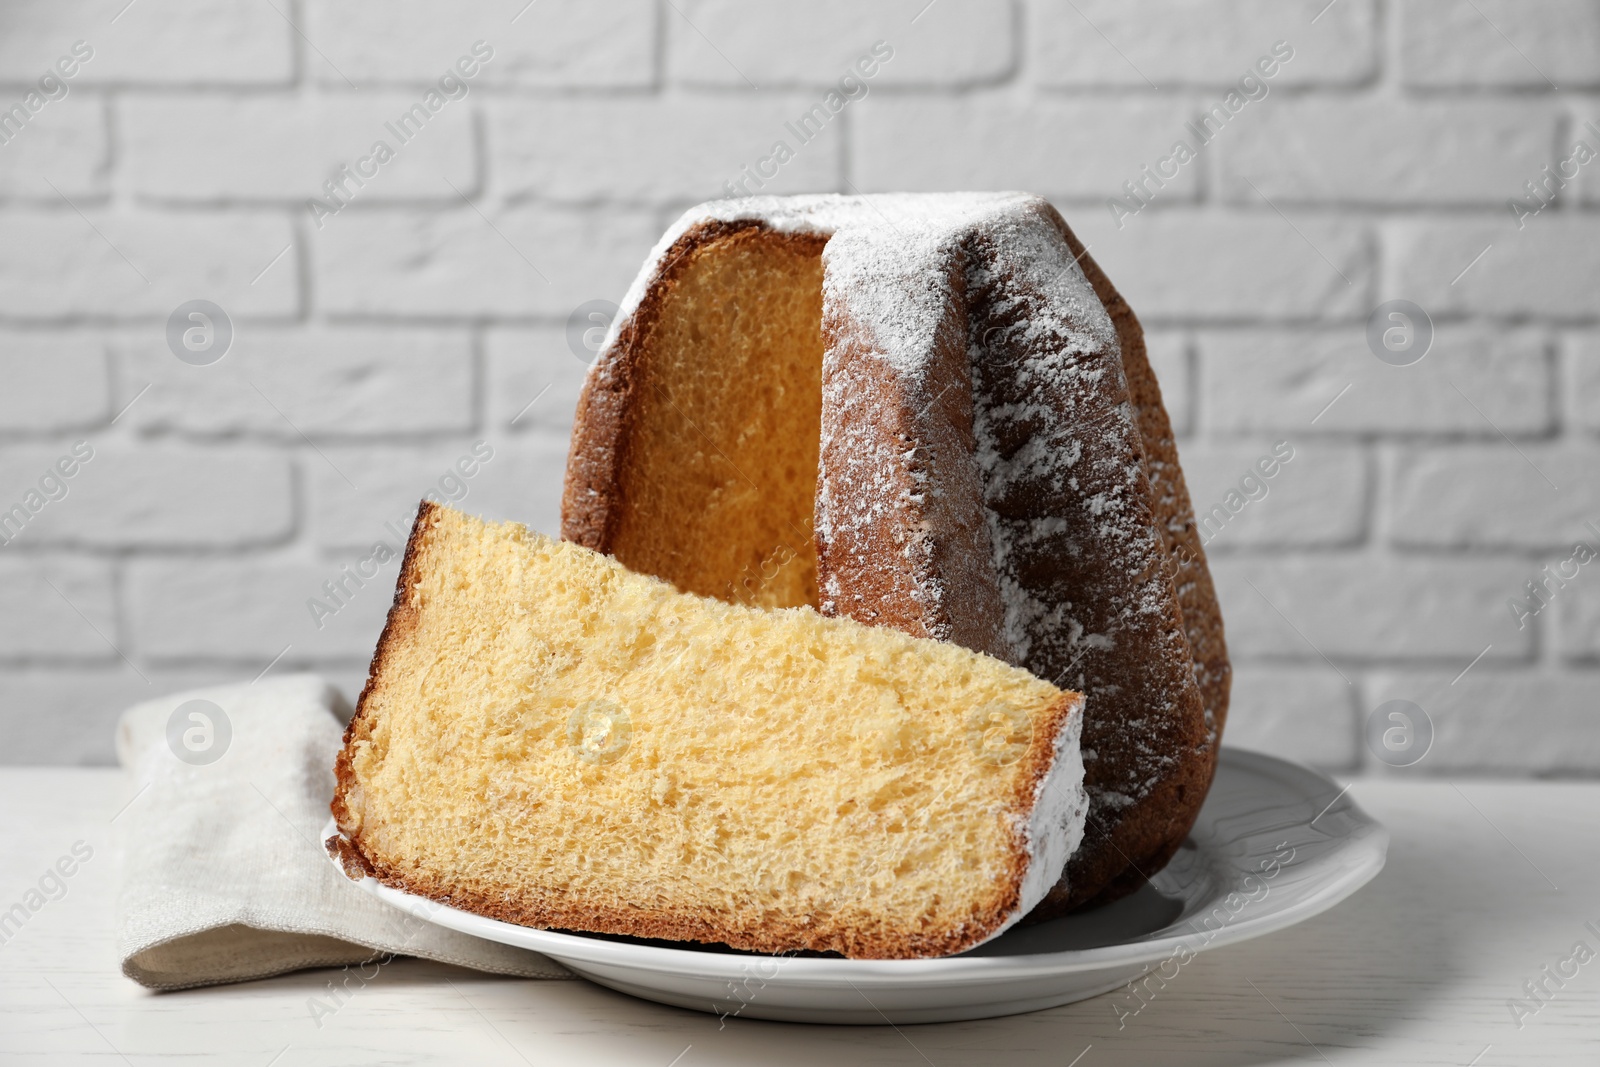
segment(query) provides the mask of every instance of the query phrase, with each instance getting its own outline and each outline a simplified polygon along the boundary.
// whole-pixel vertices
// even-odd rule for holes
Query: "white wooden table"
[[[1358,781],[1351,793],[1394,832],[1388,867],[1373,884],[1331,912],[1286,932],[1204,954],[1121,1031],[1109,997],[1024,1016],[974,1022],[894,1028],[819,1027],[717,1017],[639,1001],[580,981],[538,982],[496,978],[411,959],[390,963],[335,1014],[315,1021],[307,1003],[331,977],[326,971],[184,993],[151,994],[121,976],[113,942],[116,865],[110,821],[124,796],[119,773],[111,770],[0,768],[0,912],[10,907],[81,839],[94,853],[65,880],[66,895],[49,901],[0,947],[0,1063],[172,1063],[292,1067],[303,1064],[436,1063],[499,1065],[578,1063],[689,1067],[714,1064],[1072,1065],[1343,1063],[1473,1065],[1600,1064],[1600,956],[1558,987],[1541,970],[1570,957],[1580,940],[1599,954],[1600,884],[1600,784]],[[1507,1002],[1527,996],[1523,983],[1543,979],[1550,996],[1519,1027]]]

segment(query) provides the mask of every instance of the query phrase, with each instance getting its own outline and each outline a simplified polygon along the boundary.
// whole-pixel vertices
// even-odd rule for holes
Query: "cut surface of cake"
[[[528,926],[719,943],[756,951],[818,950],[867,959],[948,955],[976,946],[1016,923],[1049,891],[1081,836],[1086,805],[1078,745],[1083,699],[983,654],[798,608],[767,610],[686,594],[580,546],[424,502],[408,545],[394,604],[337,763],[336,836],[327,843],[349,871],[467,910]]]
[[[962,645],[997,657],[1087,696],[1083,748],[1091,808],[1084,842],[1036,918],[1128,893],[1162,866],[1187,834],[1211,781],[1227,705],[1229,672],[1220,619],[1163,403],[1137,319],[1054,209],[1035,196],[997,193],[767,198],[716,201],[688,211],[664,236],[626,297],[579,400],[563,500],[563,536],[689,591],[737,602],[797,606]]]

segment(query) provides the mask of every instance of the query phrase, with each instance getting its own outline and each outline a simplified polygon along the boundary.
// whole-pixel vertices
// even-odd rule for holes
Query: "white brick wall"
[[[19,0],[0,9],[0,108],[10,108],[79,40],[94,53],[0,150],[0,514],[21,501],[79,440],[95,452],[0,552],[0,762],[106,762],[115,711],[156,691],[311,666],[354,691],[390,595],[392,560],[318,627],[306,602],[404,524],[409,507],[483,440],[495,455],[451,488],[467,508],[553,530],[570,417],[586,364],[567,347],[565,319],[580,302],[619,297],[664,225],[761,157],[880,40],[894,50],[822,135],[800,148],[768,191],[1029,188],[1057,202],[1147,324],[1197,507],[1210,514],[1281,440],[1296,454],[1210,541],[1238,676],[1229,739],[1346,771],[1385,771],[1361,740],[1366,714],[1390,696],[1422,703],[1438,729],[1433,753],[1409,773],[1600,774],[1600,568],[1585,567],[1521,626],[1507,602],[1600,525],[1600,160],[1520,227],[1507,202],[1569,151],[1600,113],[1600,2],[1575,0],[812,0],[760,7],[723,0],[474,0],[430,2]],[[320,226],[305,205],[340,164],[352,165],[479,40],[493,51],[456,95]],[[1162,156],[1281,40],[1295,53],[1146,207],[1116,220],[1106,201]],[[1432,351],[1409,368],[1379,363],[1365,341],[1368,313],[1393,297],[1419,302],[1435,319]],[[196,297],[221,304],[236,327],[232,350],[212,367],[179,363],[164,340],[167,315]]]
[[[332,92],[306,96],[274,93],[239,97],[214,97],[175,92],[128,94],[117,113],[124,178],[128,192],[143,202],[272,202],[299,207],[341,163],[352,163],[385,133],[380,126],[408,111],[417,95],[391,91],[356,94]],[[451,185],[470,193],[480,184],[471,112],[456,104],[429,120],[424,131],[358,193],[361,206],[388,201],[460,203]]]
[[[363,88],[374,85],[420,85],[434,80],[481,38],[495,50],[479,76],[485,84],[519,88],[568,89],[645,89],[656,82],[659,10],[655,0],[587,0],[581,3],[510,3],[503,0],[456,0],[448,5],[425,0],[349,3],[338,0],[306,0],[301,6],[308,36],[323,55],[312,57],[310,79],[334,88],[348,88],[345,77]]]
[[[1016,6],[1011,0],[942,0],[934,6],[923,0],[809,0],[803,3],[752,5],[735,0],[685,0],[665,8],[668,78],[675,84],[739,89],[799,86],[823,89],[834,84],[880,39],[893,49],[893,56],[872,79],[875,85],[955,88],[1000,81],[1014,71]]]
[[[1552,83],[1562,88],[1589,89],[1600,87],[1600,8],[1587,0],[1404,0],[1399,4],[1400,24],[1399,47],[1406,86],[1431,89],[1519,88],[1548,89]]]
[[[1337,87],[1359,84],[1374,75],[1382,43],[1374,33],[1375,0],[1343,0],[1317,15],[1327,0],[1144,0],[1135,4],[1118,0],[1039,0],[1030,7],[1035,29],[1030,38],[1034,82],[1043,86],[1089,90],[1190,86],[1222,89],[1238,79],[1277,39],[1291,42],[1297,54],[1275,79],[1279,85]]]
[[[0,78],[13,83],[33,80],[76,40],[85,40],[95,52],[74,80],[84,85],[218,87],[286,85],[295,79],[296,67],[306,66],[293,27],[271,6],[247,0],[218,0],[198,6],[183,0],[141,0],[140,18],[105,0],[32,0],[6,5],[5,32],[0,39]]]
[[[799,94],[723,95],[596,99],[546,98],[533,101],[496,101],[489,130],[494,140],[493,166],[505,194],[579,203],[610,202],[645,204],[695,202],[740,175],[741,167],[768,155],[778,137],[789,137],[782,125],[801,116],[816,101]],[[832,187],[840,174],[841,138],[835,123],[804,145],[761,192],[783,194]],[[571,146],[585,162],[575,168],[571,154],[557,146]]]
[[[1085,101],[1048,96],[1018,99],[1007,94],[983,93],[951,98],[883,95],[861,103],[851,151],[862,189],[936,191],[957,188],[986,189],[1024,188],[1064,201],[1100,198],[1137,174],[1142,164],[1160,157],[1191,114],[1184,102],[1163,100]],[[1194,202],[1198,187],[1198,176],[1190,171],[1169,182],[1161,193],[1162,203]]]
[[[1547,101],[1396,101],[1306,98],[1267,102],[1256,122],[1246,113],[1237,139],[1220,143],[1220,193],[1229,203],[1258,204],[1262,195],[1279,204],[1354,203],[1380,205],[1466,205],[1496,208],[1549,160],[1555,143],[1559,109]]]

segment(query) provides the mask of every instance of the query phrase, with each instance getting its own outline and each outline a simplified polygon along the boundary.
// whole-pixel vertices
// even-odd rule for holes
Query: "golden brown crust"
[[[1091,824],[1086,839],[1102,841],[1099,870],[1087,871],[1097,854],[1088,849],[1081,850],[1068,867],[1067,881],[1105,886],[1092,894],[1073,893],[1068,901],[1053,899],[1034,914],[1043,919],[1076,906],[1099,906],[1134,891],[1168,862],[1192,826],[1214,776],[1228,704],[1231,676],[1220,612],[1158,381],[1150,366],[1141,325],[1134,312],[1063,220],[1059,228],[1116,328],[1124,368],[1140,434],[1153,516],[1176,568],[1176,594],[1205,714],[1203,742],[1188,749],[1181,767],[1149,798],[1139,831],[1120,841],[1109,838],[1105,827]],[[1102,872],[1120,864],[1121,869],[1108,877]]]
[[[757,925],[733,926],[727,915],[702,908],[618,908],[585,904],[529,887],[510,892],[452,881],[446,872],[425,872],[412,863],[399,865],[367,845],[363,815],[355,816],[348,799],[361,788],[354,766],[355,746],[371,737],[377,712],[372,696],[418,626],[422,610],[412,597],[425,561],[437,506],[426,501],[420,506],[397,581],[396,595],[373,659],[371,672],[335,763],[336,789],[331,808],[342,834],[323,843],[353,880],[370,875],[388,886],[450,906],[499,920],[532,927],[713,943],[756,952],[831,951],[853,958],[920,958],[953,954],[971,948],[1016,917],[1032,855],[1026,828],[1036,806],[1045,802],[1044,785],[1056,762],[1057,740],[1083,706],[1080,694],[1065,692],[1046,709],[1022,757],[1011,801],[1000,817],[1011,819],[1011,847],[991,896],[977,905],[964,921],[944,928],[915,930],[874,928],[768,913]]]
[[[1072,623],[1109,642],[1071,640],[1054,626],[1037,629],[1024,666],[1057,684],[1083,690],[1089,696],[1082,741],[1090,806],[1084,842],[1070,859],[1061,881],[1030,918],[1037,922],[1094,900],[1127,869],[1162,852],[1175,831],[1182,840],[1210,776],[1202,704],[1175,586],[1178,575],[1154,503],[1147,452],[1137,424],[1117,433],[1096,432],[1096,427],[1124,426],[1131,395],[1118,344],[1059,354],[1059,342],[1028,326],[1052,310],[1047,297],[1007,270],[990,268],[987,284],[972,292],[974,335],[984,339],[975,385],[991,411],[1051,409],[1054,423],[999,426],[1001,455],[1023,448],[1081,449],[1070,494],[1049,480],[1005,484],[1003,496],[990,495],[1000,523],[1013,525],[1013,551],[1027,554],[1015,577],[1035,603],[1058,606]],[[1063,358],[1096,385],[1083,391],[1033,369]],[[1117,501],[1122,518],[1116,535],[1098,534],[1092,499]],[[1082,251],[1057,213],[1042,202],[1037,208],[1075,257]],[[1060,536],[1030,539],[1027,530],[1062,523]],[[1005,263],[1005,250],[988,251],[991,263]]]
[[[340,865],[349,879],[357,881],[373,873],[359,849],[347,838],[340,833],[328,838],[324,843],[325,849]]]
[[[356,783],[351,764],[354,742],[370,738],[369,702],[385,670],[389,658],[401,642],[415,630],[418,614],[410,599],[423,540],[439,506],[423,498],[420,503],[402,560],[395,594],[369,668],[369,677],[358,700],[356,709],[343,736],[343,745],[335,763],[336,789],[330,808],[338,824],[343,831],[354,824],[345,799]]]
[[[1131,308],[1069,229],[1065,229],[1066,239],[1116,326],[1130,393],[1144,445],[1147,473],[1152,488],[1152,509],[1178,567],[1177,592],[1207,711],[1210,741],[1215,747],[1225,725],[1231,686],[1231,671],[1221,614],[1159,383],[1149,362],[1142,327]]]
[[[872,349],[869,332],[852,321],[849,306],[824,308],[823,331],[829,345],[823,367],[822,445],[819,458],[816,535],[820,612],[958,644],[1006,661],[1011,653],[1003,638],[1004,614],[983,507],[983,492],[974,455],[974,397],[968,357],[968,320],[962,264],[953,256],[943,264],[944,282],[952,297],[929,341],[929,374],[919,378],[900,373]],[[874,509],[868,520],[862,503],[896,503]]]

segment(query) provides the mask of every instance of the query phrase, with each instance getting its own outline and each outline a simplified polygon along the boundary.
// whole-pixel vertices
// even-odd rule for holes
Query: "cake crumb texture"
[[[866,958],[920,957],[963,951],[1005,930],[1043,897],[1081,836],[1086,800],[1077,743],[1083,699],[989,656],[800,608],[765,610],[684,593],[577,545],[425,503],[418,516],[387,627],[337,765],[336,842],[348,869],[457,907],[524,925],[711,942],[760,951],[819,950]]]

